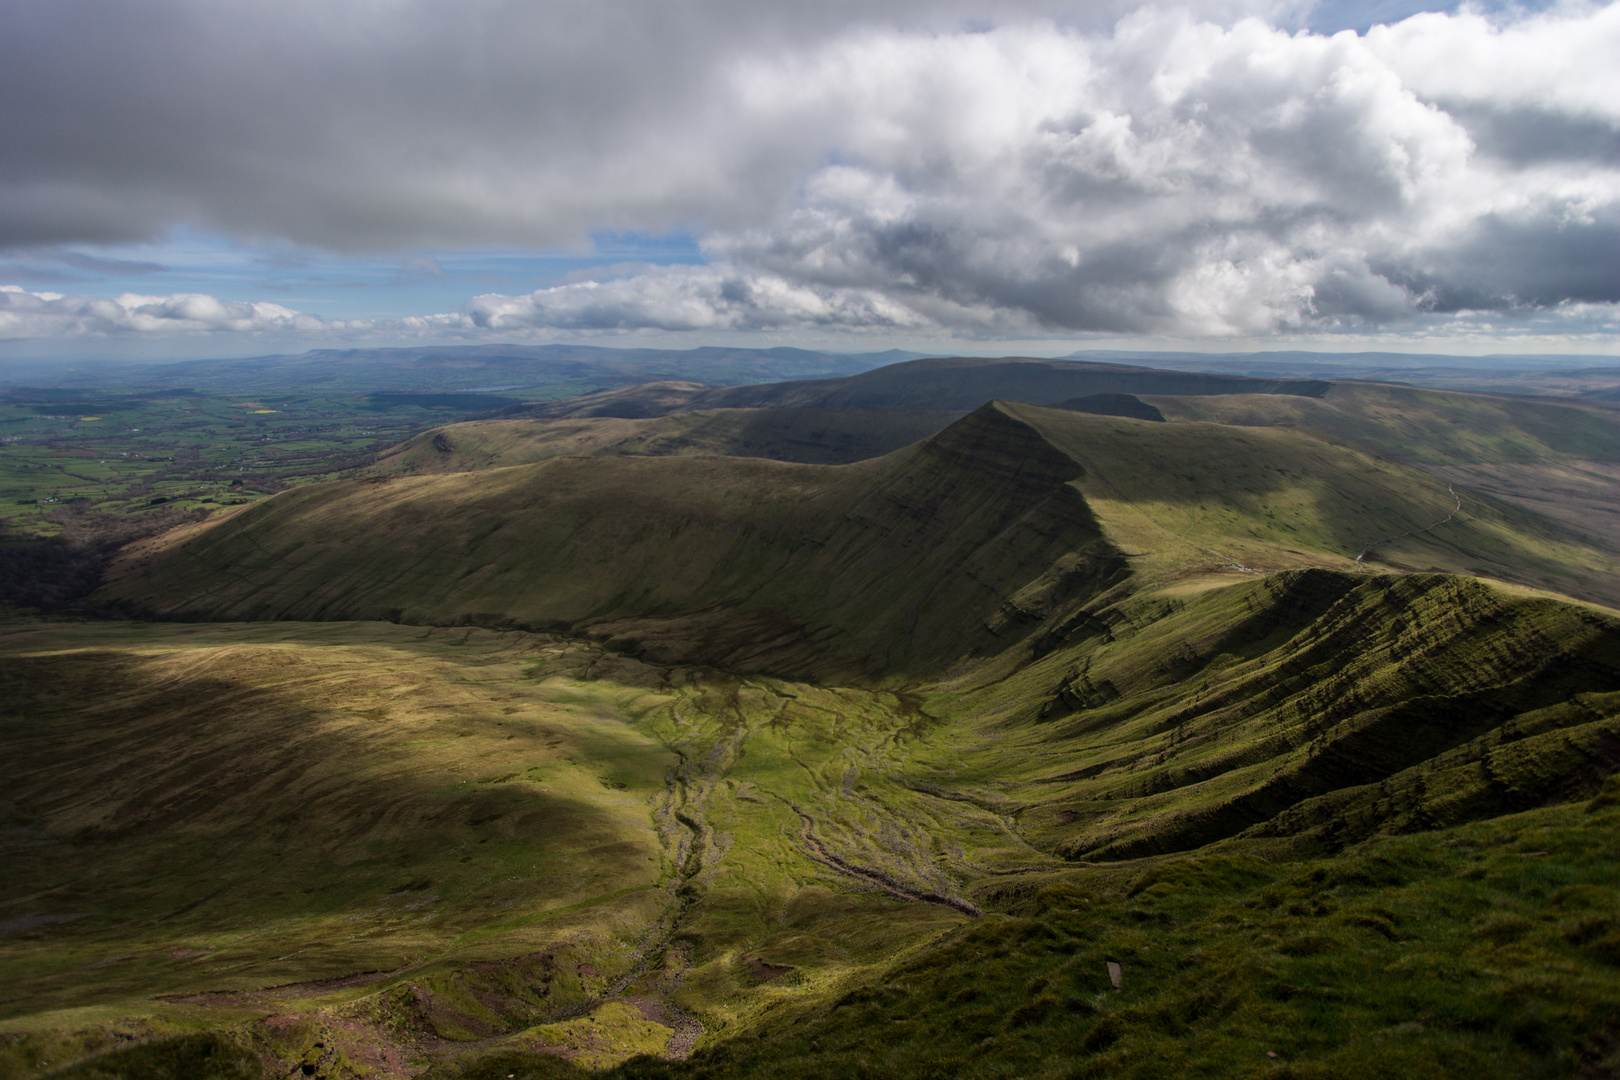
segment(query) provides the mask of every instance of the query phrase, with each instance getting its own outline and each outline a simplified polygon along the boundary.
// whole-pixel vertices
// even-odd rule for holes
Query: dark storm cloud
[[[725,217],[769,207],[826,148],[759,125],[740,132],[728,74],[733,60],[817,41],[859,20],[949,30],[975,9],[954,0],[769,4],[751,2],[414,0],[364,5],[288,0],[222,4],[201,0],[58,0],[0,5],[0,142],[0,245],[139,240],[180,221],[238,236],[264,236],[341,250],[440,245],[574,242],[594,228],[659,226],[690,218]],[[1105,19],[1125,6],[1100,0],[1077,7],[1088,22]],[[1059,5],[1015,2],[999,6],[1005,18]]]
[[[1279,29],[1306,7],[1284,3],[1131,10],[1124,3],[996,5],[935,2],[784,4],[623,0],[614,3],[411,0],[361,4],[61,1],[0,7],[0,138],[0,245],[128,241],[182,224],[242,239],[348,251],[580,243],[597,230],[690,230],[709,261],[472,300],[465,311],[395,324],[420,333],[927,327],[983,335],[1088,331],[1224,335],[1399,325],[1469,308],[1501,312],[1613,303],[1620,113],[1620,6],[1608,4],[1506,21],[1475,14],[1418,16],[1356,37]],[[81,332],[64,300],[13,291],[11,334]],[[133,309],[201,311],[196,300],[136,297]],[[189,326],[258,325],[241,313],[180,321]],[[161,329],[163,319],[110,317],[98,325]]]
[[[1404,267],[1390,267],[1385,276],[1399,280],[1430,310],[1447,313],[1463,310],[1509,310],[1521,306],[1552,307],[1561,303],[1620,304],[1620,214],[1611,206],[1600,220],[1589,222],[1573,230],[1545,220],[1516,220],[1495,216],[1481,220],[1463,241]]]

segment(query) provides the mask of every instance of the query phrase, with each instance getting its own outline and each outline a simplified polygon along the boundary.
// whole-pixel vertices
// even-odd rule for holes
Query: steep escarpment
[[[1115,861],[1189,850],[1242,835],[1340,847],[1379,834],[1450,825],[1592,794],[1620,760],[1620,623],[1610,615],[1551,600],[1522,598],[1465,578],[1437,575],[1368,578],[1317,570],[1283,573],[1164,610],[1130,602],[1097,612],[1090,635],[1020,674],[1029,692],[1018,737],[1002,729],[982,753],[1006,763],[1010,754],[1045,763],[1020,790],[1031,837],[1069,859]]]
[[[563,629],[609,639],[618,647],[667,663],[710,662],[745,670],[870,677],[939,670],[965,656],[1003,647],[1029,633],[1048,609],[1123,574],[1123,564],[1070,482],[1082,470],[1029,426],[993,403],[928,440],[883,458],[845,467],[800,466],[749,459],[657,458],[563,459],[470,475],[345,481],[291,491],[165,552],[106,588],[101,599],[121,610],[172,618],[241,619],[362,619]]]

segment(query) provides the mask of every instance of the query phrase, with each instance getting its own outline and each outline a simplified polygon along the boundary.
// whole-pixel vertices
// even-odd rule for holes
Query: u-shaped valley
[[[6,888],[0,895],[0,1076],[566,1077],[1306,1077],[1611,1075],[1620,1048],[1620,415],[1594,406],[1366,383],[1241,378],[1056,361],[919,360],[839,379],[722,388],[667,382],[617,387],[424,430],[344,475],[194,518],[120,549],[89,600],[66,616],[14,614],[0,628]]]

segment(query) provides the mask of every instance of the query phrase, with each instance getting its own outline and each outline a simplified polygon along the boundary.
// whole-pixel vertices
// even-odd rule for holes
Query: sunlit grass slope
[[[1262,426],[1303,425],[1346,441],[1378,445],[1393,456],[1434,464],[1534,463],[1566,456],[1611,464],[1620,463],[1620,420],[1612,411],[1565,402],[1455,392],[1379,383],[1337,382],[1318,398],[1239,395],[1220,397],[1165,397],[1162,407],[1169,418]]]
[[[1372,566],[1498,577],[1613,604],[1620,603],[1620,561],[1579,534],[1497,499],[1446,482],[1377,452],[1329,440],[1313,431],[1197,423],[1158,424],[1019,406],[1006,406],[1086,470],[1076,482],[1112,540],[1141,558],[1142,567],[1153,575],[1232,563],[1268,570],[1310,565],[1350,568],[1360,554]]]
[[[614,1077],[1047,1077],[1098,1076],[1498,1077],[1602,1075],[1620,1062],[1619,788],[1601,786],[1620,760],[1620,680],[1620,622],[1600,613],[1445,576],[1363,578],[1313,570],[1215,590],[1190,601],[1152,593],[1105,604],[1010,679],[928,694],[923,707],[944,722],[916,734],[899,757],[854,756],[844,778],[813,801],[831,837],[838,821],[887,822],[885,847],[897,855],[920,841],[989,915],[836,994],[768,1006],[742,1038],[716,1040],[687,1065],[630,1061]],[[434,1074],[475,1078],[571,1076],[555,1061],[510,1051]],[[952,847],[997,820],[1024,848]]]
[[[120,994],[232,988],[389,970],[481,941],[502,956],[527,952],[567,931],[588,935],[648,916],[665,866],[644,807],[670,767],[670,754],[654,738],[632,731],[593,697],[525,678],[524,671],[545,660],[544,645],[482,631],[410,631],[384,626],[338,624],[316,628],[154,628],[140,634],[119,626],[11,633],[4,638],[4,778],[9,843],[5,919],[67,919],[43,944],[10,943],[3,995],[7,1012],[85,1004]]]
[[[925,438],[959,418],[960,413],[886,412],[867,410],[763,409],[728,409],[680,413],[649,419],[590,417],[566,419],[502,419],[471,421],[423,432],[381,457],[366,473],[375,475],[447,473],[531,463],[561,456],[667,455],[715,455],[753,457],[812,464],[842,464],[880,456]]]
[[[520,633],[342,624],[15,627],[0,638],[6,875],[0,894],[0,1077],[33,1076],[121,1042],[190,1031],[222,1031],[283,1072],[313,1052],[324,1076],[408,1076],[448,1053],[506,1038],[611,1062],[630,1056],[622,1041],[660,1052],[681,1025],[720,1036],[768,1003],[827,991],[968,918],[948,905],[920,903],[904,889],[954,888],[920,858],[911,867],[891,855],[870,869],[898,883],[885,888],[805,855],[799,806],[849,863],[862,856],[816,802],[848,772],[850,746],[866,747],[861,762],[887,760],[920,722],[914,707],[893,696],[772,681],[745,682],[711,671],[652,668],[591,645]]]
[[[1577,531],[1590,543],[1615,553],[1620,546],[1620,417],[1611,410],[1541,400],[1440,391],[1385,384],[1341,382],[1319,398],[1250,395],[1153,398],[1171,419],[1215,422],[1245,426],[1311,429],[1339,442],[1355,445],[1534,511]]]

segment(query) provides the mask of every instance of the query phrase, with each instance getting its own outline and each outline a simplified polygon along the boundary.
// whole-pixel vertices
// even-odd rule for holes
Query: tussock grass
[[[218,1035],[202,1034],[176,1037],[109,1053],[51,1075],[62,1080],[233,1080],[262,1080],[265,1072],[258,1058],[242,1046]]]
[[[1555,807],[1419,836],[1378,840],[1327,859],[1280,861],[1239,853],[1182,858],[1142,870],[1073,875],[1011,901],[1007,911],[957,931],[918,958],[875,972],[858,988],[813,1004],[783,1007],[747,1035],[716,1045],[685,1065],[634,1060],[604,1075],[619,1078],[880,1076],[898,1078],[1253,1076],[1331,1078],[1601,1075],[1620,1062],[1620,957],[1615,954],[1618,812],[1610,805]],[[567,1075],[547,1065],[506,1057],[500,1067],[519,1076]],[[1111,986],[1107,963],[1121,964],[1122,988]]]

